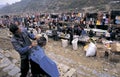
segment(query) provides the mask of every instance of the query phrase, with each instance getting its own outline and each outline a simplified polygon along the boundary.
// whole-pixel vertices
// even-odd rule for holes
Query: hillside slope
[[[90,7],[94,7],[92,8],[100,10],[116,9],[120,9],[119,4],[120,6],[120,1],[116,1],[116,2],[112,0],[21,0],[21,2],[18,2],[14,4],[10,5],[9,5],[5,7],[0,10],[0,13],[12,13],[19,12],[17,13],[22,12],[26,12],[35,11],[33,12],[37,11],[46,12],[44,11],[49,12],[55,12],[62,11],[77,10],[81,10],[83,8],[88,7],[86,8]]]

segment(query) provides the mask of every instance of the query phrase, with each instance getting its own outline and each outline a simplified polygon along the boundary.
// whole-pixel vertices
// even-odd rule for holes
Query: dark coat
[[[27,32],[27,30],[22,30],[22,37],[18,37],[14,36],[11,38],[11,41],[14,48],[20,55],[21,59],[23,59],[27,58],[30,52],[30,48],[29,47],[31,44],[30,38],[34,40],[35,38],[35,36],[34,35]]]

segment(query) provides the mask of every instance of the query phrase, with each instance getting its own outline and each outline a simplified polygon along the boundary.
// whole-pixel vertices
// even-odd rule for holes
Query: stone
[[[9,50],[5,50],[4,53],[9,53],[10,51]]]
[[[20,77],[20,75],[22,74],[18,73],[14,76],[16,77]]]
[[[16,74],[20,72],[20,67],[19,69],[16,65],[12,70],[8,72],[8,75],[13,76],[17,75]]]
[[[72,68],[63,76],[66,77],[72,77],[72,75],[77,71],[73,68]]]
[[[0,54],[0,57],[1,59],[5,57],[4,56],[1,52]]]
[[[10,54],[8,53],[3,54],[7,57],[10,57]]]
[[[62,72],[60,72],[60,77],[64,77],[64,73]]]
[[[120,63],[118,63],[117,62],[116,67],[120,68]]]
[[[109,70],[105,68],[106,69],[102,69],[107,72]]]
[[[3,69],[4,72],[8,72],[14,68],[15,66],[16,65],[12,64],[8,66]]]
[[[4,53],[4,50],[0,49],[0,52],[3,53]]]
[[[9,33],[7,36],[10,38],[12,38],[13,35]]]
[[[6,67],[7,66],[11,64],[11,61],[7,58],[3,58],[0,63],[0,68]]]
[[[101,58],[105,57],[105,51],[103,50],[97,50],[96,56],[99,58]]]
[[[63,73],[65,73],[71,68],[63,64],[58,64],[58,66]]]
[[[110,54],[108,59],[110,60],[108,61],[116,62],[120,62],[120,55],[118,54],[117,54],[112,53]]]
[[[10,52],[12,53],[11,57],[17,60],[21,59],[20,58],[20,56],[17,51],[13,50]]]
[[[18,62],[18,60],[14,59],[12,61],[14,64]]]

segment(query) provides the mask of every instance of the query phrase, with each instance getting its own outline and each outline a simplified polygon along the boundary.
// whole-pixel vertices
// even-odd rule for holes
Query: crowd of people
[[[113,29],[113,28],[110,24],[114,23],[110,19],[110,15],[107,13],[103,13],[99,12],[101,13],[62,13],[60,14],[56,13],[48,14],[44,13],[38,14],[33,14],[29,15],[31,14],[19,15],[5,15],[1,16],[0,21],[0,27],[5,27],[9,28],[10,24],[13,23],[14,23],[20,26],[21,27],[27,28],[28,31],[30,27],[31,28],[33,29],[30,31],[35,33],[35,34],[39,33],[38,34],[44,31],[43,26],[44,25],[48,28],[46,29],[53,30],[53,36],[55,36],[56,38],[53,39],[57,40],[57,34],[56,31],[61,32],[63,32],[65,34],[70,34],[71,32],[76,35],[80,35],[79,36],[83,34],[84,33],[85,33],[84,29],[87,28],[96,28],[106,30],[108,30],[108,33],[113,36],[116,36],[112,34],[117,33],[118,30]],[[92,36],[95,34],[92,33],[92,35],[87,34],[90,36]],[[35,29],[36,31],[36,32],[34,31]],[[90,33],[91,34],[92,30]]]
[[[40,63],[39,64],[38,60],[34,54],[36,54],[41,58],[41,56],[45,55],[44,50],[42,47],[46,44],[46,39],[42,37],[41,38],[35,35],[42,33],[45,33],[47,29],[48,30],[51,30],[53,39],[56,41],[59,39],[58,32],[62,32],[64,34],[69,34],[70,38],[69,37],[70,44],[72,44],[73,36],[73,35],[84,36],[89,36],[90,38],[96,35],[91,29],[88,33],[85,30],[85,28],[96,28],[103,29],[107,30],[107,32],[101,35],[100,38],[105,38],[108,40],[115,40],[116,34],[119,30],[115,30],[112,26],[109,25],[113,22],[110,21],[110,16],[109,14],[97,13],[92,14],[88,13],[63,13],[61,14],[54,13],[50,14],[34,14],[28,15],[30,14],[20,15],[5,15],[1,16],[0,21],[0,28],[9,28],[10,31],[13,35],[11,41],[16,51],[20,54],[21,60],[21,76],[19,77],[26,77],[29,69],[29,61],[31,65],[31,69],[33,77],[41,77],[44,75],[46,75],[48,77],[59,77],[59,73],[57,69],[53,70],[54,72],[55,70],[55,74],[53,73],[51,74],[52,71],[48,71],[49,69],[47,71],[42,69],[44,69],[44,68],[40,59]],[[45,60],[48,60],[43,62],[45,62],[49,61],[56,66],[55,63],[47,57],[45,57]],[[35,40],[38,42],[36,43],[31,41],[30,39]],[[37,54],[40,52],[44,55]],[[38,53],[33,53],[36,52],[37,52],[38,50]],[[43,67],[41,67],[39,66],[43,66]],[[48,68],[50,68],[49,66]],[[56,68],[58,67],[54,67]]]

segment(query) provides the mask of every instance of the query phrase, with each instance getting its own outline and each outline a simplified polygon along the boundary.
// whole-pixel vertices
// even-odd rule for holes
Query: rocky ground
[[[72,45],[67,46],[69,47],[63,48],[61,44],[61,40],[57,41],[53,41],[50,37],[49,40],[45,48],[45,51],[48,56],[57,63],[61,76],[62,77],[71,77],[69,76],[76,77],[120,77],[120,63],[118,62],[112,62],[108,60],[108,58],[89,57],[87,57],[85,56],[85,52],[83,50],[83,46],[81,45],[78,46],[78,50],[76,50],[76,51],[72,49]],[[7,36],[9,31],[6,29],[0,29],[0,77],[19,77],[20,73],[19,74],[20,68],[19,70],[20,61],[18,53],[14,50],[10,42],[10,38]]]

